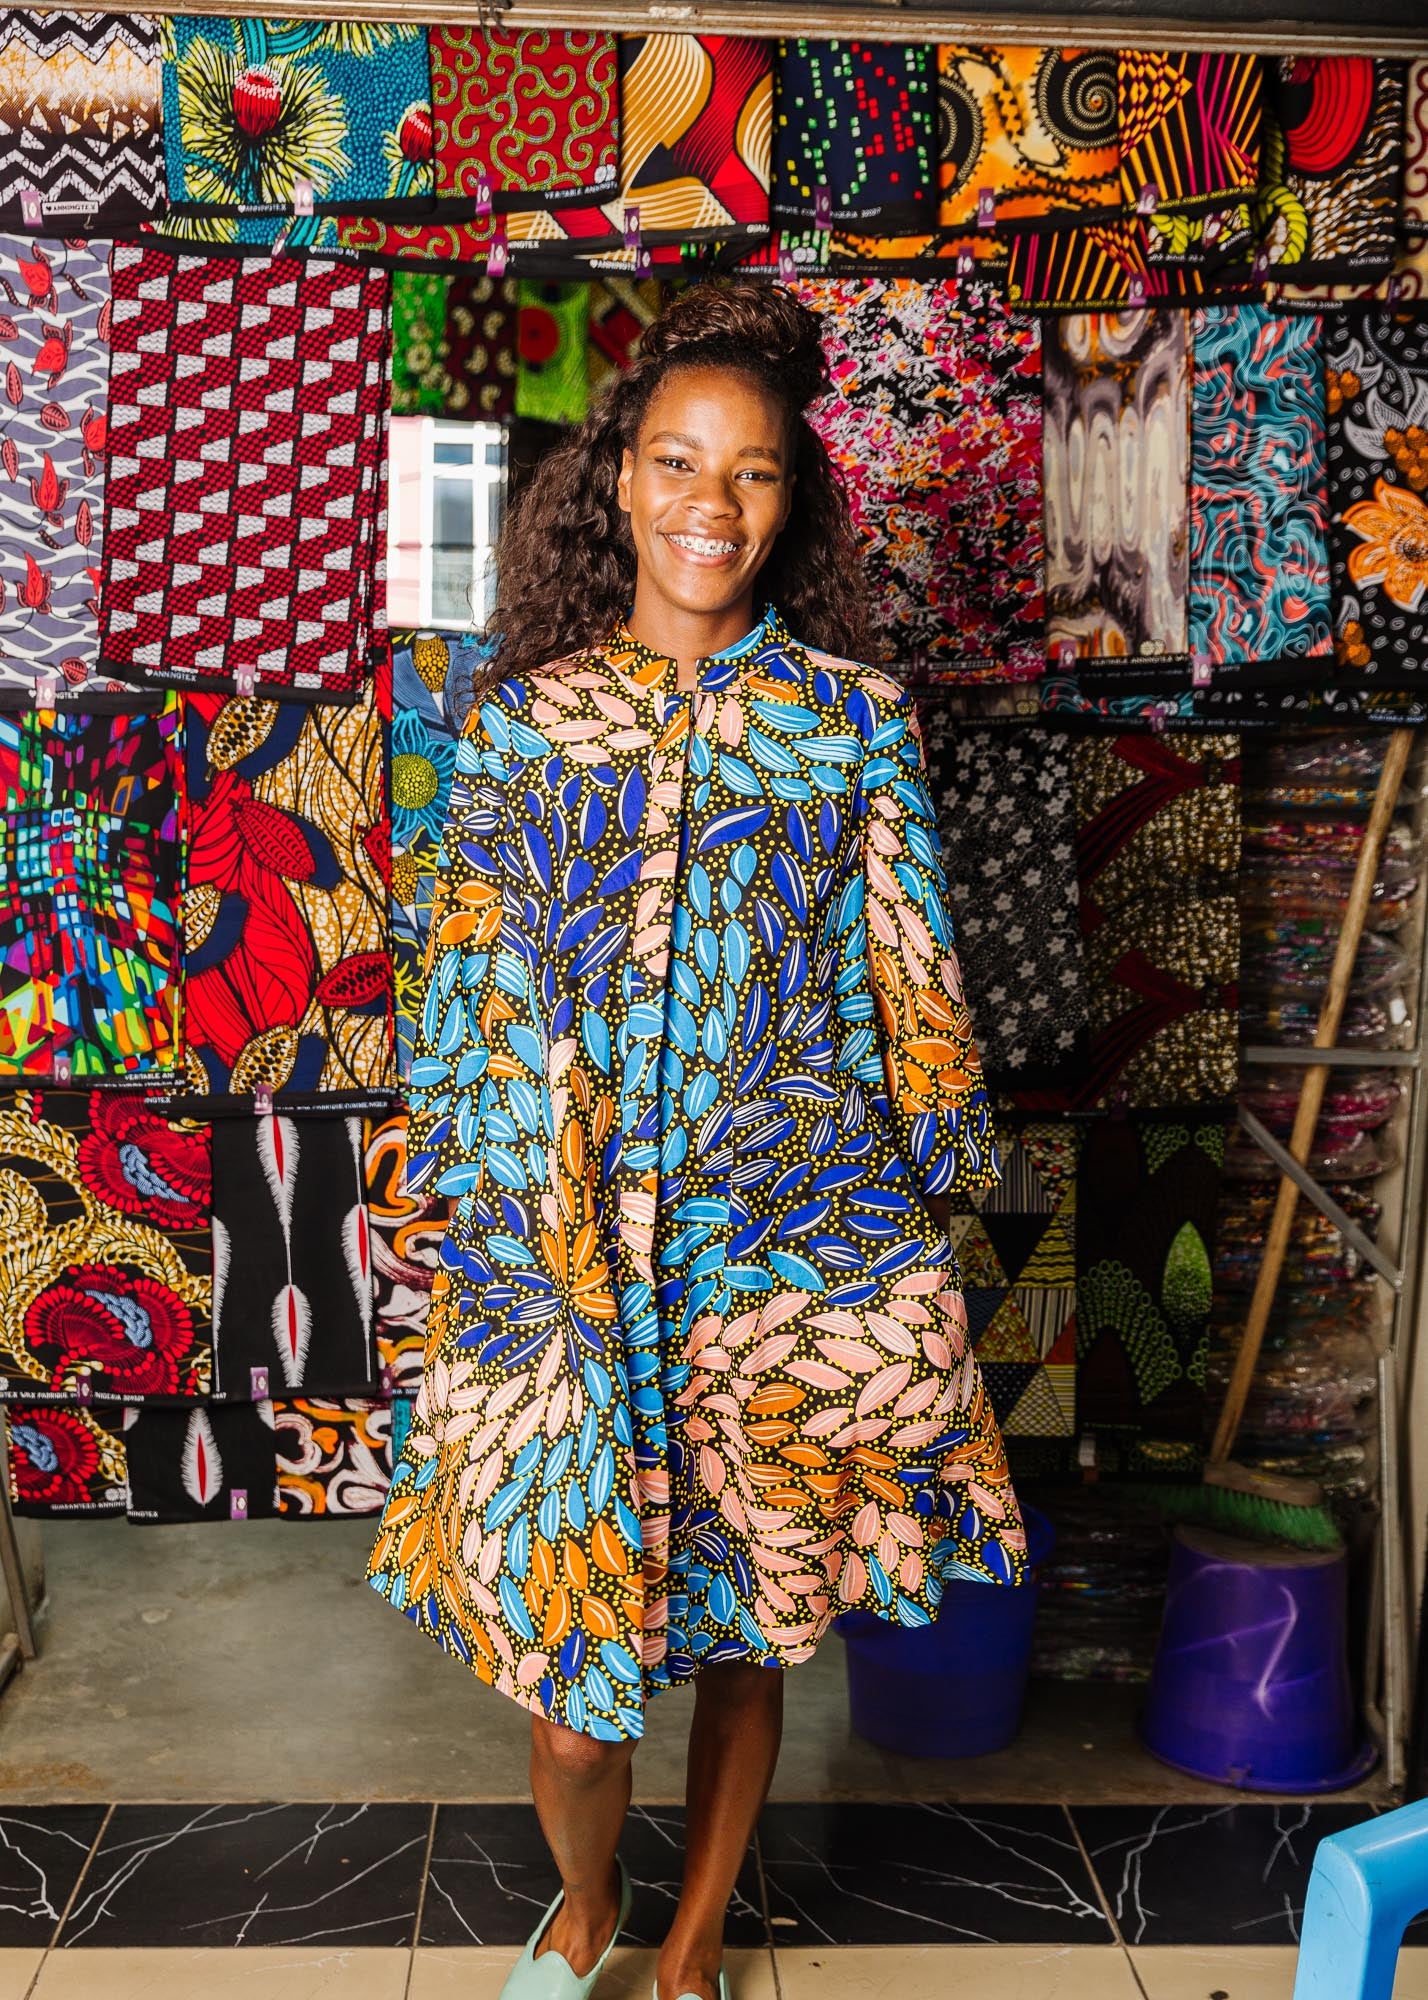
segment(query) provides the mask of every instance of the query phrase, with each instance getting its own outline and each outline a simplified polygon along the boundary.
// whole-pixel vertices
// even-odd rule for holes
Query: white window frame
[[[447,631],[483,631],[489,612],[473,605],[464,619],[438,618],[434,605],[435,498],[438,482],[468,486],[471,492],[473,535],[484,534],[491,512],[491,488],[501,489],[507,476],[507,433],[504,425],[487,421],[469,422],[425,415],[393,418],[393,482],[389,551],[393,624]],[[452,443],[470,446],[472,463],[466,466],[437,464],[436,447]],[[483,556],[488,572],[494,559],[494,544],[473,539],[474,571],[479,575]],[[497,442],[502,449],[499,463],[487,463],[487,448]],[[413,582],[416,602],[410,601]]]

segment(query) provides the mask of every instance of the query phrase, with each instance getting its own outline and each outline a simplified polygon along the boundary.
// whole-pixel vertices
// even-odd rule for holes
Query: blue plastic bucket
[[[1248,1544],[1201,1528],[1181,1528],[1175,1534],[1162,1631],[1141,1726],[1142,1740],[1160,1760],[1198,1777],[1231,1786],[1296,1793],[1336,1790],[1354,1783],[1373,1765],[1374,1750],[1357,1739],[1347,1659],[1346,1556]]]
[[[859,1610],[839,1616],[834,1627],[846,1641],[851,1722],[855,1732],[881,1747],[907,1756],[957,1758],[980,1756],[1005,1747],[1015,1738],[1021,1723],[1039,1589],[1035,1571],[1049,1558],[1056,1537],[1051,1522],[1035,1508],[1023,1507],[1031,1572],[1029,1582],[1016,1588],[957,1579],[947,1582],[934,1624],[906,1629]]]

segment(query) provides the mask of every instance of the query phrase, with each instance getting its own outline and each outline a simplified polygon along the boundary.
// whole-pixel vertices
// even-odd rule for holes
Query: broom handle
[[[1391,735],[1357,858],[1356,868],[1314,1037],[1316,1049],[1335,1046],[1387,833],[1405,772],[1414,731],[1398,728]],[[1260,1268],[1209,1456],[1210,1465],[1222,1464],[1232,1453],[1244,1415],[1292,1229],[1299,1191],[1291,1176],[1282,1173]],[[1302,1166],[1308,1160],[1328,1080],[1329,1065],[1318,1064],[1306,1069],[1287,1151]]]

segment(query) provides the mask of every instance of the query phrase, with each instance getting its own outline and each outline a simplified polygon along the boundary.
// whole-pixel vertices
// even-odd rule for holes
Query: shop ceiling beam
[[[284,16],[318,20],[488,26],[639,32],[678,30],[766,37],[774,34],[1007,44],[1158,48],[1215,52],[1229,47],[1275,54],[1428,56],[1422,0],[1368,0],[1350,15],[1343,0],[1298,0],[1294,20],[1283,18],[1284,0],[1201,0],[1192,14],[1153,13],[1103,0],[1072,11],[1060,0],[1025,0],[981,9],[862,0],[855,4],[805,4],[805,0],[565,0],[514,0],[497,8],[476,0],[442,0],[440,7],[400,0],[287,0]],[[207,5],[195,0],[152,0],[152,5],[111,8],[116,13],[182,13],[267,17],[274,9],[260,0],[229,0],[227,5]]]

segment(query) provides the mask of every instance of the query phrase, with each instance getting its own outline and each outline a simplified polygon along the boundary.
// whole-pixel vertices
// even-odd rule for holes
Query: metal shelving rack
[[[1408,1075],[1407,1111],[1400,1123],[1403,1151],[1390,1251],[1368,1237],[1338,1206],[1320,1182],[1242,1105],[1236,1115],[1246,1133],[1343,1237],[1387,1289],[1389,1304],[1388,1336],[1378,1359],[1378,1513],[1372,1610],[1367,1638],[1366,1704],[1370,1723],[1382,1746],[1384,1775],[1390,1788],[1401,1791],[1407,1778],[1407,1751],[1412,1719],[1415,1610],[1410,1604],[1403,1550],[1412,1543],[1401,1474],[1408,1445],[1402,1406],[1424,1289],[1425,1236],[1423,1211],[1428,1178],[1428,1039],[1423,1011],[1428,1000],[1428,884],[1420,877],[1411,922],[1417,926],[1418,985],[1413,1005],[1415,1042],[1405,1049],[1283,1047],[1251,1043],[1241,1048],[1241,1063],[1249,1067],[1311,1067],[1396,1069]],[[1419,731],[1403,798],[1418,801],[1414,829],[1422,835],[1428,816],[1423,803],[1423,731]]]

